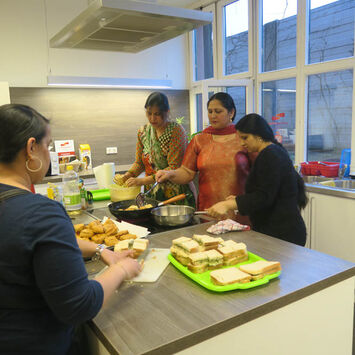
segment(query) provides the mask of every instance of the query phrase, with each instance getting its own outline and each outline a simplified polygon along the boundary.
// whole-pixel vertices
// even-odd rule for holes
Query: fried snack
[[[120,240],[135,239],[137,238],[137,235],[132,234],[128,233],[118,236]]]
[[[91,222],[87,225],[87,229],[88,228],[92,229],[93,227],[101,224],[102,223],[98,220],[95,220]]]
[[[74,229],[76,233],[80,233],[85,227],[85,225],[83,224],[75,224],[74,227]]]
[[[93,230],[88,228],[83,229],[80,233],[79,236],[82,238],[90,239],[94,234]]]
[[[117,232],[117,236],[121,236],[125,234],[128,234],[130,232],[127,230],[122,230]]]
[[[104,233],[104,226],[101,224],[96,224],[98,225],[94,225],[90,228],[94,231],[95,234],[100,234]]]
[[[101,234],[96,234],[91,237],[91,240],[96,243],[98,244],[102,244],[107,236],[107,235],[103,233]]]
[[[104,227],[104,233],[108,235],[108,236],[115,235],[117,234],[118,230],[117,226],[113,224],[109,224],[105,226]]]
[[[109,246],[113,246],[118,243],[118,239],[114,236],[108,236],[104,239],[105,245]]]
[[[116,224],[109,218],[103,223],[104,226],[111,225],[109,224],[114,225]]]

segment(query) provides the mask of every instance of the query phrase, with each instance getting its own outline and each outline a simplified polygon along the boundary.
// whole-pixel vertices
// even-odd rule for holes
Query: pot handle
[[[182,199],[186,198],[186,194],[180,194],[178,195],[173,197],[169,199],[162,202],[158,203],[158,206],[161,206],[171,203],[182,200]]]

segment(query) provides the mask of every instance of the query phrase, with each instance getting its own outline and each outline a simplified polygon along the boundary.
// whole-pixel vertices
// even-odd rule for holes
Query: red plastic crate
[[[304,175],[320,175],[320,171],[318,162],[317,161],[313,161],[311,162],[305,162],[301,163],[301,174]]]
[[[337,177],[338,175],[339,165],[340,165],[339,163],[329,162],[322,162],[324,163],[328,165],[329,166],[322,165],[324,164],[319,164],[321,176],[322,175],[326,177]]]

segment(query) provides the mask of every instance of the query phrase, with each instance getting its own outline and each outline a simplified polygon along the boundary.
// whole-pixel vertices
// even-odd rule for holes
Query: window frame
[[[201,0],[188,7],[196,8],[213,3],[215,7],[213,34],[214,38],[213,45],[217,50],[214,54],[214,78],[195,82],[191,80],[190,88],[191,93],[198,91],[207,97],[209,92],[206,88],[212,80],[223,83],[219,86],[236,86],[225,84],[230,80],[247,79],[252,83],[252,87],[247,90],[247,97],[251,95],[249,90],[253,93],[253,106],[249,108],[249,97],[247,100],[247,112],[261,112],[262,83],[269,81],[296,78],[295,155],[295,164],[305,161],[307,152],[307,145],[308,78],[311,75],[349,69],[353,70],[352,126],[350,147],[355,153],[355,56],[316,63],[308,64],[308,50],[309,40],[308,36],[309,26],[309,8],[310,0],[298,0],[297,9],[296,67],[266,72],[262,72],[260,44],[262,26],[261,5],[261,0],[249,0],[249,5],[248,72],[227,75],[223,75],[224,71],[224,42],[223,7],[235,1],[233,0]],[[192,109],[194,98],[190,101],[191,115],[191,128],[197,126],[193,123],[195,115]],[[351,170],[355,175],[355,154],[352,154]],[[205,119],[207,110],[203,100],[203,119]],[[201,85],[200,89],[195,85]]]

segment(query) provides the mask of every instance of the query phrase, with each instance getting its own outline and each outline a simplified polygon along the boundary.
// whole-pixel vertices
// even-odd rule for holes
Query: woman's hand
[[[135,259],[134,259],[130,257],[126,257],[115,263],[124,271],[125,275],[125,280],[129,280],[133,278],[139,274],[141,272],[142,268],[141,264]]]
[[[127,250],[120,252],[115,252],[108,249],[104,249],[101,254],[101,258],[103,262],[107,265],[111,265],[116,263],[128,257],[133,257],[133,250]]]
[[[145,183],[144,178],[134,178],[132,177],[126,180],[126,185],[129,187],[136,186],[140,186],[145,185]]]
[[[207,209],[208,214],[212,216],[213,217],[220,219],[226,218],[229,211],[231,210],[235,210],[237,206],[236,207],[236,203],[235,198],[232,199],[230,195],[227,200],[219,202]]]
[[[159,170],[155,175],[155,180],[160,183],[168,180],[172,177],[173,171],[171,170]]]

